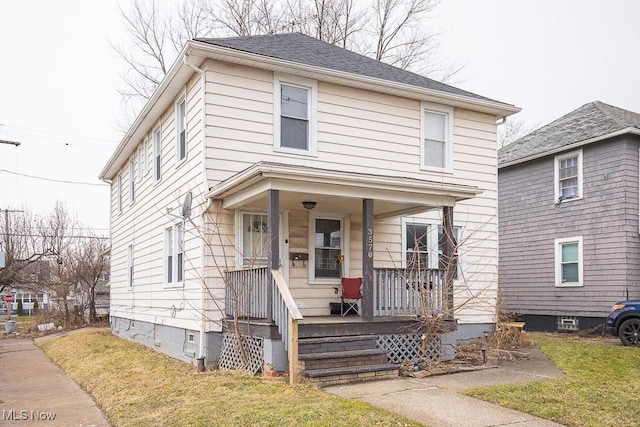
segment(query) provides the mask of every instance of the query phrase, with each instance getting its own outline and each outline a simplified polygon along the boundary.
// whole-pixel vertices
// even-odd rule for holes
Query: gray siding
[[[604,317],[614,302],[626,299],[640,297],[640,259],[638,192],[640,139],[628,136],[583,146],[583,199],[559,204],[554,204],[554,155],[499,170],[499,285],[509,311],[523,314]],[[583,236],[584,276],[584,287],[564,288],[555,286],[555,271],[554,238]]]

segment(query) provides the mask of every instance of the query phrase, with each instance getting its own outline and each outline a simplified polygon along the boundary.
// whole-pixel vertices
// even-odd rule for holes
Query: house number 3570
[[[367,228],[367,254],[368,258],[373,258],[373,228]]]

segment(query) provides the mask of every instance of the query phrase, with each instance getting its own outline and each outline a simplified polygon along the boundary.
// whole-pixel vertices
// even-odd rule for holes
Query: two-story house
[[[519,109],[385,64],[301,34],[272,35],[189,41],[102,171],[100,177],[111,184],[111,324],[114,332],[186,361],[227,366],[233,361],[234,336],[242,335],[255,370],[286,370],[304,364],[314,339],[350,342],[372,338],[374,347],[415,354],[422,351],[420,319],[445,318],[449,325],[446,337],[430,346],[437,356],[450,353],[455,339],[473,339],[494,328],[497,285],[497,234],[496,121]],[[357,316],[331,316],[331,303],[338,303],[342,276],[363,279]],[[443,258],[458,259],[449,275],[443,272]]]
[[[517,314],[530,330],[563,331],[587,330],[603,325],[612,304],[620,300],[640,297],[639,172],[640,114],[595,101],[587,104],[501,149],[499,155],[499,285],[504,294],[506,310]]]

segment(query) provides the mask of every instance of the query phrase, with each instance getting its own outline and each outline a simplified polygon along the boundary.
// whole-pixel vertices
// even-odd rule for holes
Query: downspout
[[[205,275],[206,269],[206,258],[204,241],[201,241],[201,321],[199,334],[198,371],[204,371],[205,367],[206,341],[205,337],[206,331],[206,279]],[[206,172],[206,166],[204,162],[206,150],[205,147],[205,114],[204,109],[206,104],[205,99],[205,71],[188,62],[188,50],[183,57],[183,63],[201,76],[200,83],[202,117],[201,118],[201,148],[203,155],[202,160],[203,168]],[[211,207],[210,198],[206,202],[207,204],[201,216],[201,224],[205,223],[207,213]],[[203,180],[206,192],[208,189],[206,177],[206,173],[203,173]]]

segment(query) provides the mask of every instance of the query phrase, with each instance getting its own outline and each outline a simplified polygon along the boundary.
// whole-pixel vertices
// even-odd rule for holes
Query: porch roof
[[[362,209],[362,199],[374,199],[374,218],[382,219],[414,214],[445,206],[454,206],[456,202],[472,198],[483,192],[478,187],[425,180],[414,178],[339,171],[268,162],[259,162],[214,186],[205,196],[210,199],[222,201],[222,207],[226,209],[249,208],[266,208],[266,196],[268,190],[280,190],[280,209],[300,209],[302,201],[313,201],[317,203],[317,210],[323,212],[361,213]]]

